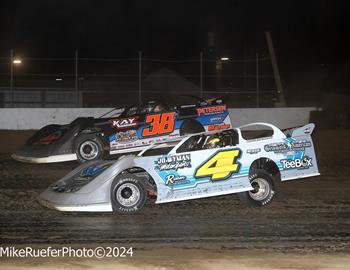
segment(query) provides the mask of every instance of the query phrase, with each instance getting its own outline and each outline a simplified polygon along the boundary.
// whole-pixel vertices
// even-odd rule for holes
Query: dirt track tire
[[[99,159],[103,156],[104,148],[103,142],[100,136],[99,136],[95,134],[82,134],[77,137],[75,145],[75,152],[77,156],[78,161],[81,163],[88,161],[98,160]]]
[[[274,183],[273,178],[267,171],[260,169],[255,169],[251,171],[249,178],[250,182],[254,189],[253,191],[242,192],[237,194],[241,202],[250,207],[258,207],[266,205],[271,202],[275,194],[275,187]]]
[[[190,134],[204,132],[205,130],[203,126],[197,121],[193,119],[188,119],[190,120],[185,120],[180,128],[180,136],[187,135],[185,134]]]
[[[131,174],[124,174],[117,177],[113,182],[111,188],[111,197],[112,207],[114,212],[122,213],[126,214],[126,213],[130,214],[139,211],[144,205],[147,199],[147,193],[146,184],[144,180]]]

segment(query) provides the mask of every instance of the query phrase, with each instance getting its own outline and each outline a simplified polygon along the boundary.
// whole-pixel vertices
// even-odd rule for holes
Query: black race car
[[[99,118],[87,117],[81,117],[66,125],[60,125],[52,124],[44,127],[34,134],[12,157],[19,161],[34,163],[46,163],[68,161],[77,159],[81,162],[101,159],[105,151],[112,155],[130,152],[141,151],[151,144],[172,140],[178,140],[180,136],[191,133],[230,128],[231,124],[227,108],[220,99],[206,100],[191,97],[191,101],[183,102],[179,106],[173,102],[161,101],[150,101],[139,106],[135,105],[123,108],[122,112],[117,116],[106,117],[117,110],[111,111]]]

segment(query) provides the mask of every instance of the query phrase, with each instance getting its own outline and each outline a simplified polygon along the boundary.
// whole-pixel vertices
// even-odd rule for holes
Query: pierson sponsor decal
[[[177,155],[164,157],[158,158],[159,159],[155,161],[155,169],[160,170],[158,171],[173,170],[177,170],[179,169],[191,167],[191,155],[189,154],[180,154],[182,155]]]
[[[226,105],[219,105],[215,106],[211,106],[199,108],[197,108],[197,112],[198,116],[202,115],[211,114],[215,114],[222,113],[226,111]]]

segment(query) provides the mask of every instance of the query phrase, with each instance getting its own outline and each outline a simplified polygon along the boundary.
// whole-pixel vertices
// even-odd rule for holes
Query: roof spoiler
[[[284,129],[283,131],[287,137],[294,137],[298,136],[311,135],[315,127],[315,125],[314,123],[310,123],[303,126],[290,128],[288,129]]]

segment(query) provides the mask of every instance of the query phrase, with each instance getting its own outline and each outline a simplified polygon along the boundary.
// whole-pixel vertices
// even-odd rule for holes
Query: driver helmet
[[[221,141],[221,139],[220,138],[215,136],[216,137],[213,137],[209,138],[206,144],[206,148],[205,146],[206,149],[211,149],[220,147]]]
[[[161,112],[165,111],[165,108],[163,104],[157,104],[154,109],[154,112]]]

